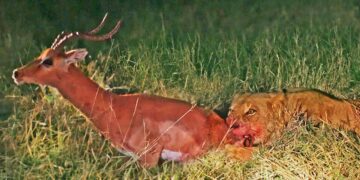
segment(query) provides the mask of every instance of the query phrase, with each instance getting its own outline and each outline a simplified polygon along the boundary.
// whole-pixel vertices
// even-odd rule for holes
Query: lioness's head
[[[237,144],[247,147],[259,144],[265,144],[276,131],[280,124],[278,120],[282,117],[281,112],[282,104],[284,96],[280,93],[258,93],[254,94],[246,94],[238,96],[235,96],[231,105],[228,117],[226,120],[227,124],[232,128],[232,132],[235,136],[237,140]]]

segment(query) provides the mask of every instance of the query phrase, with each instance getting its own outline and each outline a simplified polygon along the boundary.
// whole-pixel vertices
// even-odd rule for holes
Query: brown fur
[[[294,89],[296,90],[271,93],[259,93],[247,94],[236,96],[233,100],[227,120],[228,124],[233,127],[232,132],[238,139],[241,145],[247,146],[251,146],[255,144],[269,144],[275,139],[279,137],[287,126],[296,124],[296,121],[305,119],[313,122],[316,124],[323,122],[335,128],[342,128],[346,130],[353,131],[360,135],[360,100],[352,100],[340,99],[318,90],[300,89]],[[245,141],[252,141],[250,144]],[[245,138],[250,136],[250,140]]]
[[[183,161],[196,157],[202,154],[212,147],[217,147],[223,141],[228,130],[228,127],[223,119],[213,112],[207,112],[200,108],[187,102],[156,96],[142,94],[124,95],[117,95],[110,92],[106,91],[93,81],[84,75],[73,63],[79,61],[85,57],[87,53],[85,49],[75,50],[64,53],[56,53],[51,49],[47,49],[35,60],[27,65],[15,70],[13,76],[15,82],[19,84],[24,83],[31,83],[47,85],[54,87],[77,108],[89,118],[96,128],[102,134],[118,149],[124,151],[133,153],[139,160],[142,165],[149,167],[156,165],[164,149],[174,152],[181,152],[181,158],[176,160]],[[47,58],[51,59],[53,64],[50,67],[40,63]]]

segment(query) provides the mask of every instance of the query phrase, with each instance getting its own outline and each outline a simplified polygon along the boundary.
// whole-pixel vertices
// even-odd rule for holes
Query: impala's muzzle
[[[13,72],[12,77],[12,78],[17,85],[19,85],[20,84],[18,80],[20,74],[16,68]]]
[[[13,78],[17,79],[15,78],[17,78],[19,74],[16,68],[13,72]]]
[[[12,78],[17,85],[23,84],[23,73],[22,73],[17,69],[16,69],[13,71]]]

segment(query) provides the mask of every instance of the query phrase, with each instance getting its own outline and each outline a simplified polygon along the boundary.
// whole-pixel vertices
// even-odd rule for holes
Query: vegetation
[[[119,2],[111,1],[0,1],[0,177],[4,179],[73,178],[120,178],[195,179],[199,178],[218,179],[304,179],[360,179],[360,138],[352,133],[329,128],[324,125],[316,128],[309,124],[290,130],[276,143],[270,147],[261,147],[250,162],[242,162],[229,158],[223,150],[215,150],[192,162],[181,164],[165,162],[160,166],[149,170],[143,169],[116,151],[94,130],[89,122],[53,89],[32,85],[16,86],[11,79],[12,70],[30,61],[52,42],[60,31],[84,31],[95,26],[105,13],[109,11],[109,22],[104,31],[109,30],[118,18],[123,18],[125,25],[111,42],[99,43],[79,41],[68,45],[66,49],[86,47],[92,56],[80,65],[83,71],[103,86],[112,89],[132,89],[136,91],[181,99],[210,108],[229,102],[236,93],[278,90],[287,87],[317,88],[343,98],[359,98],[360,86],[360,3],[355,0],[304,0],[272,1],[250,0],[209,1],[201,0],[190,1],[178,0],[169,2],[160,0]]]

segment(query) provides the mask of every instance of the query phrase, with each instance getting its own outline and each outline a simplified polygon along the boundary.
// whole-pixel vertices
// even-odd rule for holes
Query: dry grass
[[[318,88],[340,97],[353,98],[359,97],[360,87],[360,46],[359,5],[357,1],[342,1],[338,0],[309,2],[276,0],[271,2],[249,1],[204,2],[200,1],[189,3],[178,1],[166,4],[157,1],[153,4],[149,2],[146,7],[127,2],[121,3],[113,2],[108,5],[95,2],[88,3],[87,12],[81,10],[82,4],[60,2],[55,6],[50,3],[39,4],[29,1],[14,3],[2,2],[0,16],[0,48],[0,178],[5,179],[78,179],[82,178],[167,179],[346,179],[360,179],[360,138],[352,133],[329,128],[326,126],[314,127],[310,124],[286,132],[282,138],[270,147],[260,147],[252,160],[247,162],[240,162],[228,157],[223,150],[215,150],[196,160],[182,164],[164,162],[161,166],[148,170],[140,168],[136,163],[120,154],[94,130],[89,122],[53,89],[35,86],[26,86],[16,87],[10,77],[12,69],[30,61],[43,47],[48,45],[57,32],[65,28],[80,30],[93,24],[108,10],[112,16],[123,17],[127,25],[111,43],[98,44],[80,42],[73,47],[88,47],[92,56],[81,65],[82,70],[104,87],[111,88],[119,86],[143,92],[181,99],[211,108],[230,101],[234,94],[249,91],[254,92],[275,90],[286,87],[297,87]],[[13,12],[14,7],[23,11],[21,16]],[[69,16],[54,10],[60,6]],[[72,17],[79,21],[68,22]]]

